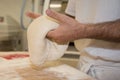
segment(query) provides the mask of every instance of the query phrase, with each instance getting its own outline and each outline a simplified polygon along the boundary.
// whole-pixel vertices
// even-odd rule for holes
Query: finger
[[[40,14],[38,14],[31,12],[26,12],[26,15],[31,18],[34,19],[40,16]]]
[[[55,38],[55,30],[52,30],[48,32],[46,37],[50,40],[57,43],[62,45],[63,44],[67,44],[69,42],[65,41],[61,41],[60,39]]]
[[[55,33],[56,29],[54,29],[48,32],[46,37],[50,40],[54,42],[57,42],[55,37],[56,37]]]
[[[66,16],[62,14],[49,9],[46,11],[46,13],[47,15],[61,22],[64,22],[68,19],[67,16]]]
[[[54,30],[52,30],[48,32],[46,37],[51,40],[52,40],[53,36],[53,34]]]

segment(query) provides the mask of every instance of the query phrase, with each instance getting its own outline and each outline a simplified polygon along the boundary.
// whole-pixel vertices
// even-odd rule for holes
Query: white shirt
[[[77,20],[82,23],[95,23],[109,21],[115,20],[120,18],[120,0],[69,0],[68,7],[67,5],[66,13],[67,13],[71,15],[76,17],[76,21]]]
[[[102,22],[111,21],[118,19],[120,19],[120,0],[69,0],[69,1],[68,5],[66,9],[66,13],[71,14],[69,15],[75,16],[75,19],[82,23],[98,23]],[[111,51],[111,49],[115,47],[116,45],[120,45],[120,44],[112,43],[104,41],[99,40],[83,39],[80,40],[76,40],[75,43],[76,48],[80,51],[83,49],[85,49],[89,54],[94,56],[97,57],[97,56],[107,59],[105,58],[112,60],[119,60],[120,62],[120,50],[115,50]],[[115,57],[113,59],[113,56],[115,53]],[[99,54],[96,53],[98,53],[97,49],[99,50]],[[110,49],[107,48],[112,48]],[[94,46],[96,47],[93,47]]]

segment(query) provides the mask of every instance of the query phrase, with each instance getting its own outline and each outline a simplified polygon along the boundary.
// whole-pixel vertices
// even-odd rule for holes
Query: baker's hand
[[[78,35],[80,31],[81,27],[80,26],[79,27],[80,23],[74,19],[63,14],[61,14],[59,13],[48,9],[46,12],[47,15],[59,21],[60,23],[59,27],[56,29],[48,32],[47,37],[51,39],[52,40],[53,40],[58,43],[64,43],[78,39]]]
[[[40,16],[40,14],[35,13],[31,12],[27,12],[26,15],[27,16],[30,18],[34,19]]]

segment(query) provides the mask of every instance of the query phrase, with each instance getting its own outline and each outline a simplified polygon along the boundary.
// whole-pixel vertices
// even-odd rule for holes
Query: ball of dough
[[[38,66],[42,64],[46,61],[56,60],[62,57],[68,46],[68,44],[57,44],[57,43],[50,40],[46,38],[47,33],[51,30],[55,29],[59,26],[58,21],[55,20],[47,16],[41,16],[39,17],[32,22],[28,28],[27,33],[28,44],[28,48],[30,55],[30,59],[33,64]]]

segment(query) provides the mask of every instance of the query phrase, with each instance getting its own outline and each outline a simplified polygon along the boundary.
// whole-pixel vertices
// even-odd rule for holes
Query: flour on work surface
[[[86,74],[77,70],[78,69],[75,69],[67,65],[61,65],[54,68],[55,67],[52,67],[45,70],[49,71],[52,71],[60,73],[66,77],[67,79],[68,80],[95,80]]]

